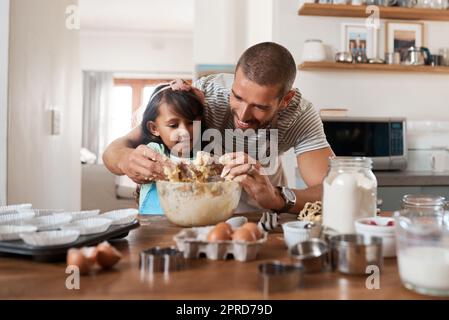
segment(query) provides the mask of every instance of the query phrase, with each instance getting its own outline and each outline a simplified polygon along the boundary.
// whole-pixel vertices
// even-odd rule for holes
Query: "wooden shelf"
[[[302,71],[354,71],[377,72],[391,72],[414,73],[422,73],[445,74],[449,74],[449,67],[445,66],[439,66],[435,67],[431,66],[416,66],[398,65],[376,64],[363,64],[347,63],[325,62],[304,62],[298,66],[298,69]]]
[[[380,19],[419,20],[449,21],[449,10],[428,9],[422,8],[385,7],[379,5],[380,11]],[[341,17],[349,17],[366,18],[370,15],[365,12],[366,6],[324,4],[306,3],[301,6],[298,12],[299,15],[306,16],[318,16]]]

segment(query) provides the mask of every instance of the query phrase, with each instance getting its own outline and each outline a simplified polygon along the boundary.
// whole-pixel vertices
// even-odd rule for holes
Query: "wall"
[[[260,42],[272,40],[273,8],[273,0],[195,0],[194,39],[194,62],[197,64],[228,64],[235,65],[238,59],[245,49],[254,44]]]
[[[7,109],[8,67],[9,36],[9,0],[0,1],[0,206],[6,204],[7,166]]]
[[[92,31],[82,29],[80,47],[81,66],[82,70],[101,71],[132,72],[142,72],[155,74],[162,73],[166,74],[193,73],[193,41],[191,33],[155,34],[146,32],[130,31],[125,32],[109,31]]]
[[[81,73],[79,67],[79,32],[65,29],[65,7],[78,2],[75,0],[42,0],[38,1],[14,0],[11,4],[10,30],[9,103],[8,152],[8,203],[31,202],[35,207],[48,208],[61,208],[69,210],[80,209],[81,171],[80,158],[81,136]],[[62,134],[51,137],[48,109],[52,106],[56,106],[62,111]]]
[[[420,74],[349,72],[309,72],[301,71],[298,76],[295,85],[299,87],[306,98],[314,103],[315,107],[320,108],[345,107],[350,109],[350,115],[379,116],[405,116],[411,120],[449,120],[449,75]],[[293,54],[297,63],[300,63],[304,40],[311,38],[318,38],[331,47],[340,50],[340,25],[344,22],[354,22],[363,23],[364,19],[313,17],[298,16],[297,12],[300,6],[298,1],[275,0],[273,33],[275,41],[287,47]],[[425,32],[430,50],[437,50],[442,47],[449,47],[449,22],[431,22],[425,21]],[[383,24],[379,34],[379,53],[384,52]]]

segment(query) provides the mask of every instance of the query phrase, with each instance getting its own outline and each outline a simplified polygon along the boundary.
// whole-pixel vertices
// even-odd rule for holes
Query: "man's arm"
[[[262,173],[260,162],[253,166],[249,160],[249,156],[236,153],[229,155],[229,161],[226,165],[223,171],[227,178],[241,182],[246,191],[258,204],[264,208],[276,211],[281,210],[285,205],[285,200],[281,195],[279,190],[272,185],[267,176]],[[289,212],[298,214],[307,202],[311,202],[320,201],[322,197],[322,182],[328,171],[328,158],[334,155],[333,151],[328,147],[322,149],[302,153],[297,158],[299,168],[305,182],[309,188],[303,190],[293,189],[296,195],[297,200],[295,206],[290,209]]]
[[[142,131],[140,126],[137,126],[125,136],[115,140],[108,146],[103,155],[103,161],[107,168],[113,173],[117,175],[126,175],[139,184],[145,183],[151,180],[162,179],[165,177],[163,170],[163,163],[167,161],[163,156],[145,145],[139,145],[142,140]]]
[[[107,147],[103,154],[103,161],[106,167],[113,173],[117,175],[124,175],[125,173],[121,167],[122,160],[128,155],[138,146],[141,139],[142,132],[140,126],[138,126],[133,129],[126,135],[115,140]]]
[[[305,203],[310,202],[321,201],[322,195],[322,182],[326,175],[328,170],[328,158],[335,155],[330,147],[326,148],[320,149],[303,153],[297,156],[297,161],[301,176],[308,187],[302,190],[293,190],[296,195],[297,201],[295,206],[288,211],[292,213],[298,213],[304,207]],[[278,197],[280,197],[282,201],[279,203],[285,204],[281,195],[279,193]]]

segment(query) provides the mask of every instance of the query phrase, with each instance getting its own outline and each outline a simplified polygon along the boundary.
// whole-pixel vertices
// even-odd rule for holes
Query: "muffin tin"
[[[38,261],[48,262],[59,261],[65,261],[67,250],[71,248],[89,246],[97,244],[104,241],[109,241],[126,237],[130,230],[138,228],[140,225],[138,220],[134,220],[133,222],[121,225],[111,225],[105,232],[88,235],[79,235],[75,240],[65,244],[47,246],[31,245],[26,243],[22,240],[6,241],[0,241],[0,254],[4,254],[16,256],[18,255],[31,258]],[[67,232],[65,231],[46,231],[49,232]],[[36,232],[35,235],[43,232]],[[32,235],[33,233],[27,234]]]
[[[3,207],[4,211],[0,213],[0,253],[30,256],[37,260],[48,261],[63,259],[67,250],[72,247],[76,247],[94,244],[103,241],[126,236],[130,230],[139,227],[137,217],[138,211],[134,209],[125,209],[99,215],[99,210],[72,212],[61,212],[61,210],[24,208],[19,206]]]
[[[174,236],[174,240],[176,243],[178,249],[183,252],[184,258],[198,258],[204,255],[209,259],[214,260],[224,260],[232,256],[235,260],[243,262],[248,261],[255,260],[262,246],[267,240],[267,233],[263,232],[263,237],[259,240],[248,242],[225,241],[211,242],[206,241],[207,235],[214,226],[210,226],[206,227],[184,229]]]

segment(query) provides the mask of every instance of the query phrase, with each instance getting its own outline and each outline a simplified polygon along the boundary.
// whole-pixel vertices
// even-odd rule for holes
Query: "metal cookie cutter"
[[[271,293],[294,290],[301,286],[303,282],[303,267],[298,264],[285,264],[278,261],[272,261],[274,262],[263,263],[258,266],[259,272],[260,277],[261,287],[264,297]]]
[[[182,252],[173,247],[166,248],[154,247],[141,252],[140,255],[140,269],[144,272],[148,271],[149,273],[160,272],[168,273],[169,272],[181,270],[185,265],[185,261]]]

